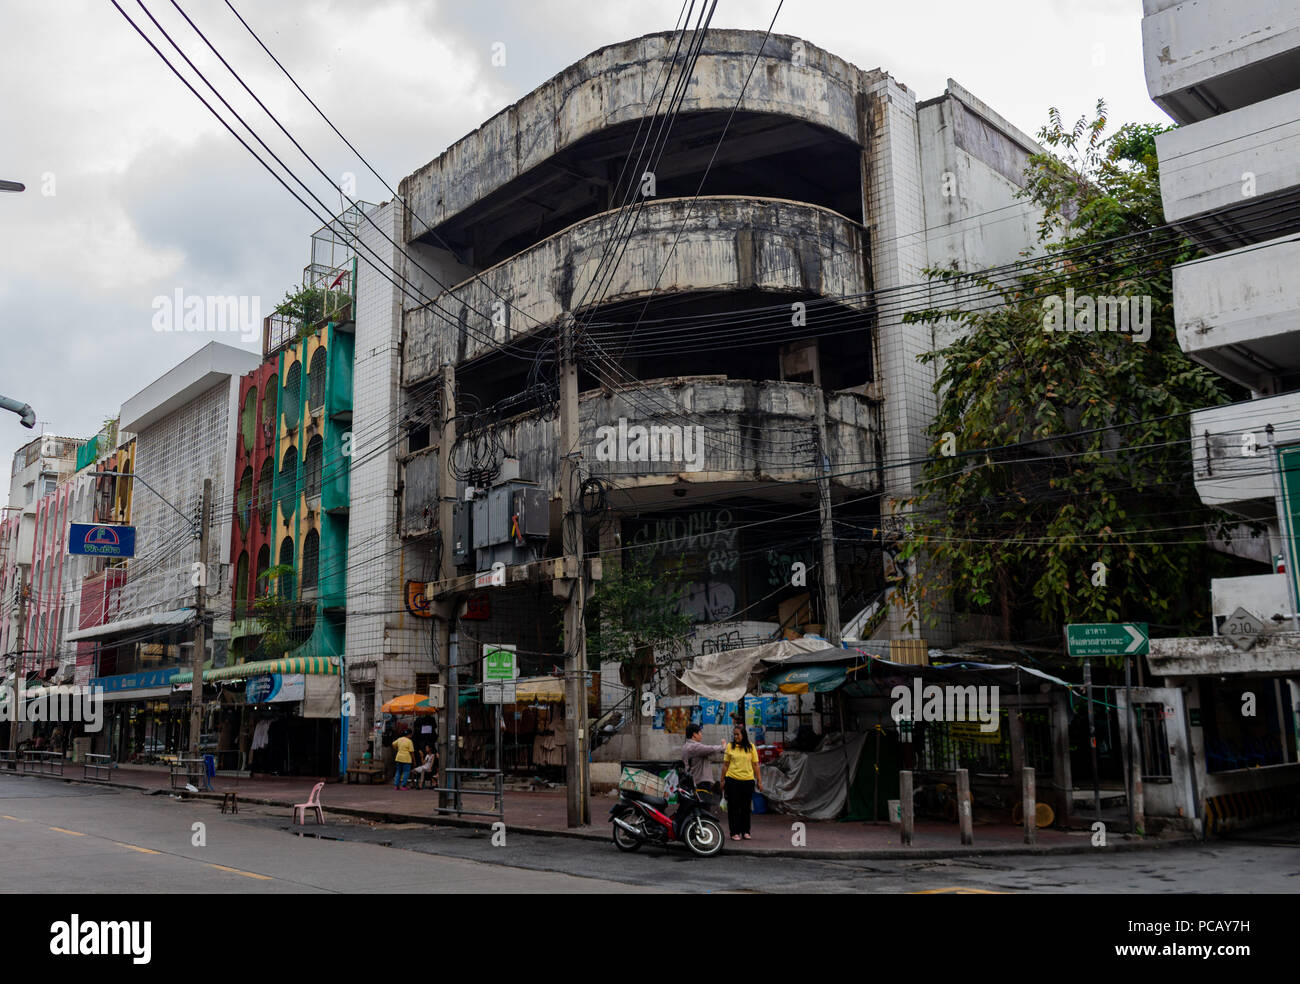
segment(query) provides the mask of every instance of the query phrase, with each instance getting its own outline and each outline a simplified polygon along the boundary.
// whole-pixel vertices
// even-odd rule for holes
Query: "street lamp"
[[[29,429],[34,428],[37,421],[35,412],[31,406],[4,396],[0,396],[0,409],[7,409],[19,415],[23,426]]]

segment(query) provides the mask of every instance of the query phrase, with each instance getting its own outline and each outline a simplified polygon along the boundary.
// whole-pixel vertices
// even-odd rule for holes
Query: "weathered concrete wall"
[[[725,197],[654,201],[644,207],[602,299],[604,303],[692,290],[757,288],[772,291],[808,291],[828,297],[863,294],[868,288],[859,226],[831,210],[783,200]],[[452,289],[436,300],[440,310],[465,328],[458,329],[426,307],[406,311],[403,381],[407,387],[432,377],[444,361],[462,362],[559,320],[563,313],[598,296],[587,291],[601,270],[609,242],[616,237],[617,212],[607,212],[578,223]],[[504,326],[493,323],[494,301],[506,316]],[[861,307],[861,299],[845,303]]]
[[[805,383],[733,381],[718,376],[646,381],[644,386],[608,394],[596,391],[580,396],[580,435],[584,461],[595,475],[617,479],[621,487],[640,484],[704,483],[805,478],[813,455],[806,444],[813,438],[814,387]],[[874,411],[866,396],[843,391],[827,398],[827,431],[832,472],[853,472],[835,483],[859,491],[877,487]],[[630,427],[652,425],[703,428],[699,468],[693,471],[684,431],[679,458],[659,461],[599,460],[597,451],[602,439],[598,427],[619,428],[620,418]],[[553,491],[558,485],[558,421],[553,411],[523,415],[503,422],[499,429],[507,454],[520,460],[520,477]],[[436,527],[437,448],[410,457],[403,465],[402,519],[404,535],[414,535]],[[697,446],[694,431],[689,448],[693,455]]]
[[[1194,637],[1151,640],[1149,662],[1153,673],[1168,677],[1238,674],[1290,674],[1300,672],[1300,633],[1287,632],[1263,634],[1249,651],[1240,651],[1223,637]]]
[[[607,46],[581,59],[456,143],[436,159],[402,181],[399,191],[417,215],[433,226],[438,225],[584,137],[618,124],[636,121],[655,108],[666,62],[673,56],[678,35],[669,31]],[[854,140],[859,139],[854,102],[859,71],[849,63],[793,36],[771,36],[745,93],[745,110],[777,114],[819,125]],[[758,31],[710,30],[679,112],[729,111],[765,36]],[[406,215],[405,241],[424,233],[424,225]]]

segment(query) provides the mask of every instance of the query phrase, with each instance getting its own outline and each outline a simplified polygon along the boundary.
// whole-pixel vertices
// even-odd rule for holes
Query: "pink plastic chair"
[[[294,824],[305,824],[305,816],[308,810],[314,810],[319,824],[323,825],[324,821],[322,808],[319,797],[325,783],[320,781],[313,788],[307,802],[303,804],[298,804],[293,807],[294,813]]]

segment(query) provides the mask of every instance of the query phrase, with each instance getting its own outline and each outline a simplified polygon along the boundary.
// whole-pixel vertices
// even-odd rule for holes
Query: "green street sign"
[[[484,682],[507,682],[512,681],[517,677],[515,647],[511,645],[490,645],[485,647],[484,667],[483,678]]]
[[[1115,655],[1146,655],[1149,651],[1148,623],[1098,623],[1094,624],[1071,624],[1066,626],[1067,653],[1072,657],[1097,657]]]

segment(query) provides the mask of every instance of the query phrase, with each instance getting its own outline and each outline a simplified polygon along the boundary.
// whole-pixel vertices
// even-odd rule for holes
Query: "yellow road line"
[[[0,817],[13,821],[18,822],[28,822],[27,820],[15,817],[8,815],[0,815]]]
[[[149,854],[159,854],[162,852],[146,848],[121,842],[111,842],[119,846],[121,846],[137,852]]]
[[[920,890],[910,894],[1010,894],[993,890],[988,890],[971,887],[965,887],[956,886],[926,890]]]
[[[86,836],[86,834],[51,825],[48,829],[55,831],[60,832],[74,836]]]
[[[267,876],[246,871],[213,863],[207,863],[208,867],[260,880],[273,880],[271,876]]]

